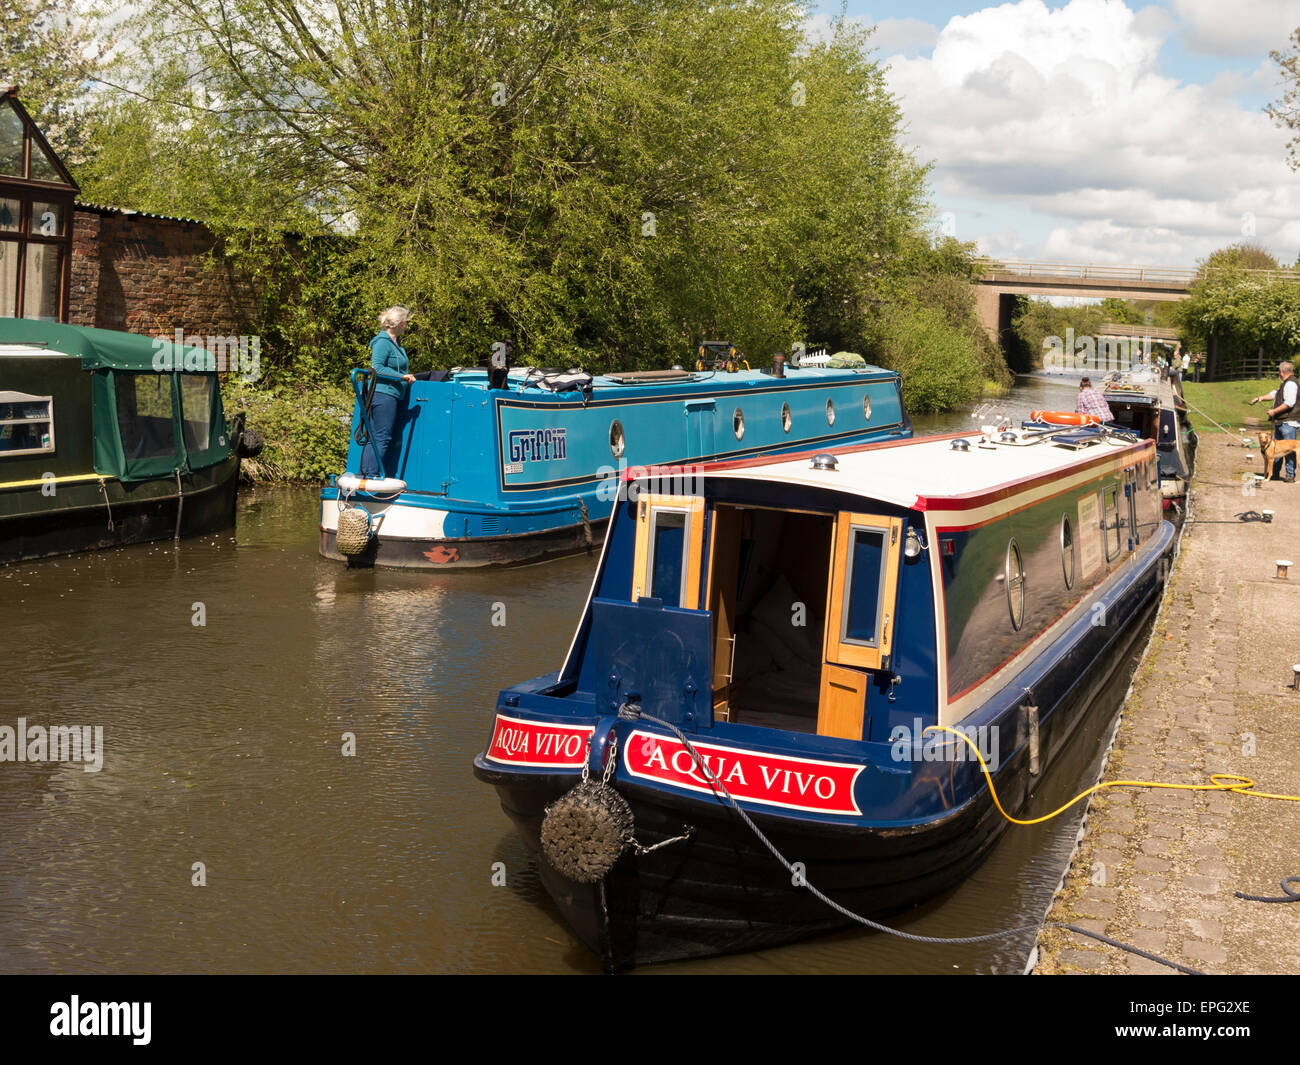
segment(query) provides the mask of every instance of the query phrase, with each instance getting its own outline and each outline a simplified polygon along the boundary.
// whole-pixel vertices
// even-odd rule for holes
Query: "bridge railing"
[[[1170,284],[1191,284],[1199,275],[1201,270],[1194,268],[1177,268],[1134,265],[1093,264],[981,258],[976,260],[986,273],[1053,280],[1067,279],[1089,281],[1131,281]],[[1244,272],[1263,280],[1277,280],[1300,281],[1300,271],[1257,269]]]
[[[999,274],[1011,274],[1023,277],[1038,277],[1054,279],[1068,278],[1082,280],[1124,280],[1172,283],[1189,283],[1197,277],[1197,269],[1157,267],[1148,266],[1045,262],[1020,260],[997,260],[986,258],[977,260],[986,271]]]

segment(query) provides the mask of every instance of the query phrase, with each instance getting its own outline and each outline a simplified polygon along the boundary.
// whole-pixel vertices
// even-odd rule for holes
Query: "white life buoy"
[[[406,490],[406,482],[396,478],[387,477],[381,478],[368,478],[346,472],[337,478],[337,486],[348,493],[363,492],[371,494],[396,494]]]

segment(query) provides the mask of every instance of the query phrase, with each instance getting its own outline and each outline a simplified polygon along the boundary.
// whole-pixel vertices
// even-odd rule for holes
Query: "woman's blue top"
[[[402,375],[408,373],[409,360],[404,349],[385,331],[382,331],[369,342],[372,353],[371,365],[375,370],[378,378],[375,391],[387,394],[397,399],[404,398],[408,383],[402,380]]]

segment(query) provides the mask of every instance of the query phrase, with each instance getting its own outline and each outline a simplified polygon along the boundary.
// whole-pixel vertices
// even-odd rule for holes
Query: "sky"
[[[1300,0],[1026,0],[996,5],[948,0],[847,0],[846,16],[875,28],[873,57],[882,63],[904,117],[904,140],[931,169],[929,177],[937,230],[977,244],[982,252],[1002,258],[1190,267],[1216,249],[1242,240],[1263,244],[1285,265],[1300,257],[1300,174],[1286,164],[1290,131],[1278,127],[1262,110],[1285,91],[1281,71],[1268,52],[1284,49],[1300,22]],[[812,31],[823,32],[840,9],[838,1],[808,8]]]

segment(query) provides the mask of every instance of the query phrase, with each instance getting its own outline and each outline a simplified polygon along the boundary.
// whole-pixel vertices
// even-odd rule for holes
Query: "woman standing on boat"
[[[379,317],[380,332],[369,342],[372,353],[371,364],[377,378],[369,412],[372,437],[371,445],[363,448],[361,474],[365,477],[387,477],[388,455],[399,402],[405,399],[408,384],[416,379],[408,371],[409,359],[398,338],[409,328],[410,313],[406,307],[398,305],[386,309]]]

